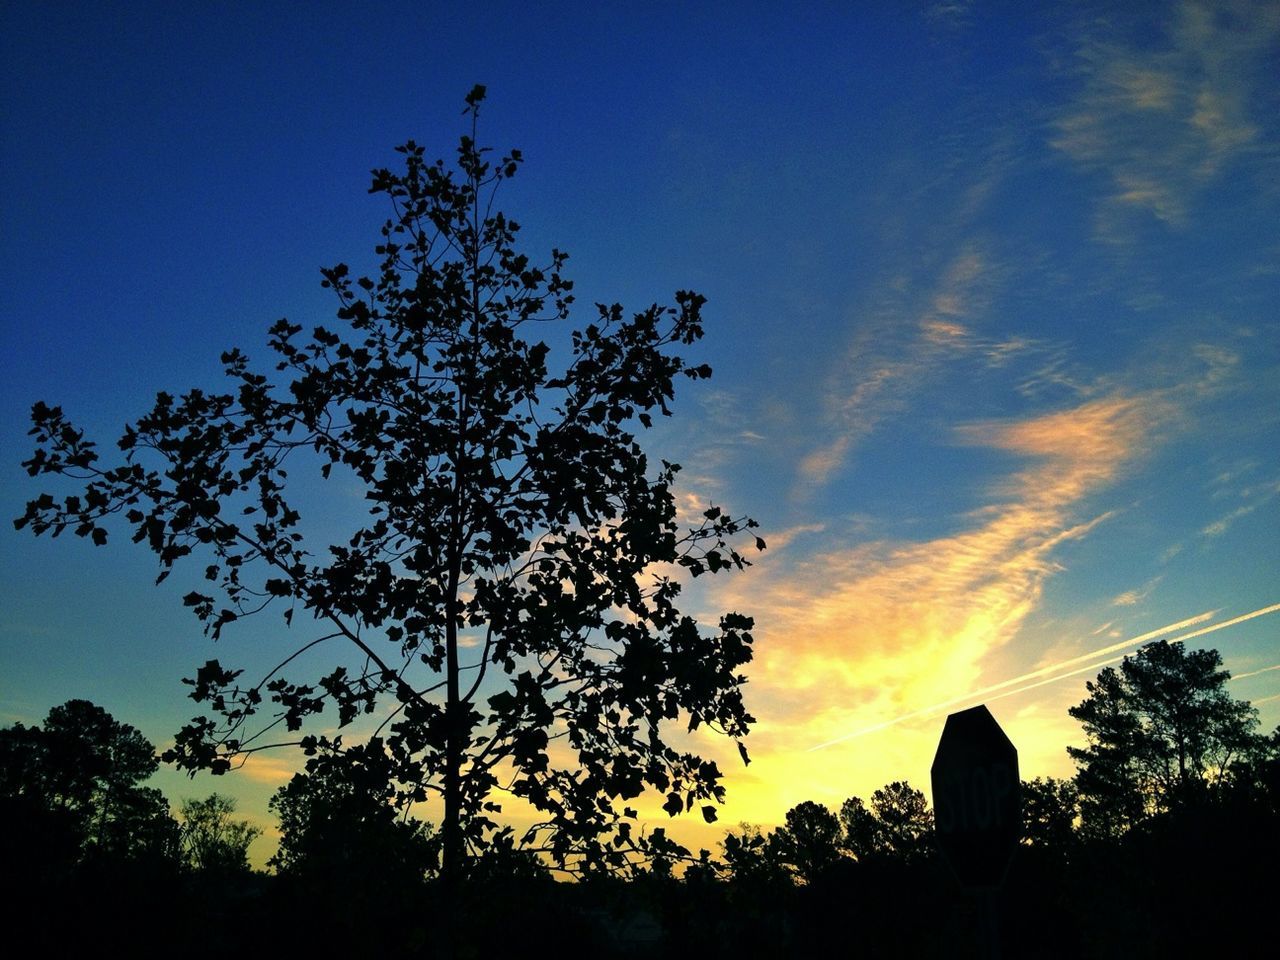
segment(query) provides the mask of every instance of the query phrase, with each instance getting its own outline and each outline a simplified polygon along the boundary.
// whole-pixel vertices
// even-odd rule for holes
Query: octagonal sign
[[[948,715],[931,770],[937,843],[963,885],[971,887],[993,887],[1001,884],[1021,831],[1020,784],[1016,749],[984,705]]]

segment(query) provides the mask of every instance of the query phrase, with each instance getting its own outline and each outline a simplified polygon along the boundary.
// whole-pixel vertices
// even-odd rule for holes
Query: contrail
[[[1024,692],[1046,684],[1120,661],[1124,656],[1116,656],[1101,661],[1097,661],[1067,672],[1059,674],[1019,688],[1002,693],[987,699],[994,700]],[[1280,610],[1280,603],[1178,637],[1172,638],[1169,643],[1177,643],[1231,626],[1252,618]],[[1230,678],[1235,679],[1252,676],[1280,668],[1280,664]],[[1075,661],[1069,661],[1058,665],[1063,666]]]
[[[1237,680],[1256,676],[1265,673],[1273,671],[1280,670],[1280,664],[1278,664],[1245,673],[1233,675],[1230,680]]]
[[[1278,603],[1210,626],[1191,633],[1188,633],[1169,642],[1179,642],[1190,639],[1264,615],[1280,610],[1280,603]]]
[[[1201,623],[1215,615],[1219,611],[1211,610],[1124,641],[1104,647],[1087,654],[1044,667],[1028,673],[985,687],[928,707],[922,708],[858,731],[834,739],[811,748],[806,752],[812,752],[844,741],[871,733],[916,717],[933,713],[941,709],[1039,677],[1055,672],[1063,668],[1110,653],[1183,628]]]
[[[1211,610],[1143,634],[1024,674],[927,707],[915,710],[875,725],[843,735],[810,748],[805,752],[814,752],[845,741],[863,736],[915,718],[931,714],[951,706],[981,697],[991,700],[1001,699],[1121,660],[1121,656],[1102,661],[1096,659],[1203,622],[1213,617],[1220,611]],[[1280,610],[1280,602],[1173,638],[1169,642],[1178,643]],[[1082,663],[1086,665],[1064,672],[1059,671]],[[1026,684],[1011,690],[1005,689],[1018,684]],[[994,696],[986,696],[997,691],[1005,691]],[[1037,681],[1027,684],[1028,679]]]

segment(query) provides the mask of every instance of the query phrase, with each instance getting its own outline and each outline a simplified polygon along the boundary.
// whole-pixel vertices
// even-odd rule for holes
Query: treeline
[[[961,890],[935,848],[932,814],[923,792],[902,780],[832,808],[808,800],[793,807],[773,831],[744,824],[727,831],[717,851],[689,852],[655,829],[629,873],[586,872],[570,884],[506,830],[475,846],[465,886],[446,897],[439,880],[440,844],[433,827],[394,808],[393,770],[378,742],[316,757],[271,799],[282,837],[268,872],[252,871],[246,852],[260,831],[235,816],[235,803],[221,796],[183,800],[175,818],[161,792],[142,784],[158,767],[154,748],[139,732],[88,701],[74,700],[51,710],[42,725],[0,729],[0,859],[4,863],[2,899],[25,943],[58,954],[107,946],[205,954],[252,944],[254,952],[277,955],[389,950],[412,956],[494,956],[526,940],[586,956],[807,956],[835,948],[852,957],[982,956],[983,894]],[[1124,957],[1218,955],[1254,942],[1275,890],[1268,875],[1280,857],[1280,731],[1261,736],[1249,704],[1227,697],[1216,651],[1187,652],[1177,645],[1153,644],[1088,685],[1089,697],[1070,713],[1083,724],[1088,746],[1071,750],[1078,769],[1073,779],[1038,778],[1022,783],[1023,837],[996,905],[1004,957]],[[444,944],[445,928],[462,933]]]

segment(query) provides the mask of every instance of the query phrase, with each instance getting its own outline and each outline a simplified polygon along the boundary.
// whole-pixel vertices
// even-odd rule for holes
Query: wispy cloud
[[[798,493],[825,486],[846,463],[855,447],[888,419],[907,410],[919,391],[947,364],[960,359],[975,359],[989,367],[1002,367],[1014,356],[1038,348],[1032,339],[1020,337],[993,338],[976,332],[973,321],[984,314],[1004,270],[978,242],[961,242],[923,294],[913,290],[913,282],[899,277],[870,319],[859,327],[825,392],[827,434],[797,463]]]
[[[747,402],[740,393],[722,388],[705,390],[699,397],[700,415],[689,422],[698,423],[698,434],[684,436],[682,443],[689,453],[687,466],[696,473],[683,475],[682,480],[710,493],[719,493],[723,486],[722,474],[741,456],[769,442],[772,429],[764,423],[761,413],[754,403]]]
[[[972,13],[973,0],[937,0],[926,7],[924,12],[926,19],[932,23],[956,27],[967,26]]]
[[[1162,580],[1163,576],[1156,576],[1138,588],[1122,592],[1111,600],[1113,606],[1134,606],[1145,600]]]
[[[1237,521],[1273,500],[1280,491],[1280,481],[1246,488],[1239,494],[1246,502],[1204,527],[1201,532],[1205,537],[1214,538],[1221,536]]]
[[[1173,430],[1186,425],[1188,412],[1218,379],[1212,359],[1187,353],[1201,370],[1143,390],[1102,384],[1070,406],[1025,417],[971,422],[953,430],[954,442],[1010,454],[1015,464],[988,482],[985,505],[954,518],[956,531],[920,542],[878,540],[849,547],[838,542],[834,528],[816,530],[786,551],[766,553],[746,575],[717,587],[712,604],[719,609],[740,609],[756,616],[757,659],[750,670],[752,707],[761,720],[752,737],[753,785],[735,779],[744,810],[781,810],[794,801],[844,790],[830,769],[833,760],[805,759],[814,744],[845,743],[851,733],[881,730],[872,753],[858,752],[859,775],[897,777],[920,766],[930,745],[918,725],[900,723],[982,690],[1004,695],[1099,667],[1105,657],[1161,635],[1205,624],[1214,610],[1126,640],[1109,623],[1095,631],[1118,640],[1079,656],[1068,648],[1039,663],[1012,644],[1042,604],[1047,582],[1062,570],[1062,545],[1089,536],[1114,513],[1090,507],[1094,498],[1135,469]],[[1161,582],[1159,576],[1114,598],[1120,607],[1134,607]],[[787,783],[807,784],[807,795],[791,797]],[[1014,679],[990,683],[1009,665]],[[1064,720],[1053,728],[1061,738]]]
[[[707,608],[741,610],[756,616],[757,655],[750,671],[752,711],[761,719],[750,740],[754,762],[749,779],[734,778],[735,816],[775,815],[800,799],[837,800],[850,789],[837,772],[856,763],[859,779],[919,777],[933,744],[923,725],[899,722],[1001,680],[995,693],[1028,690],[1102,666],[1102,658],[1154,637],[1149,633],[1126,641],[1114,622],[1097,628],[1105,647],[1075,659],[1079,646],[1037,651],[1017,642],[1043,606],[1047,584],[1065,568],[1067,543],[1087,538],[1116,515],[1095,499],[1139,468],[1168,439],[1194,427],[1197,411],[1239,380],[1238,355],[1228,349],[1185,343],[1125,374],[1097,375],[1083,388],[1030,415],[968,422],[950,429],[952,443],[1006,455],[982,458],[995,472],[978,493],[980,506],[944,520],[953,529],[919,541],[846,538],[835,524],[807,531],[784,551],[769,549],[744,576],[714,587]],[[890,361],[864,367],[867,377],[846,380],[833,396],[866,400],[871,410],[843,409],[845,429],[810,453],[813,479],[828,479],[851,455],[860,437],[900,405],[919,402],[918,381],[963,357],[972,360],[973,322],[950,312],[963,300],[937,296],[943,282],[910,324],[912,334]],[[1035,715],[1033,728],[1054,731],[1054,744],[1035,747],[1049,771],[1065,761],[1060,747],[1071,735],[1067,719]],[[1111,597],[1118,611],[1135,611],[1162,581],[1158,576]],[[973,263],[944,272],[944,280],[961,285],[977,272]],[[850,732],[878,730],[873,748],[853,743]],[[1196,626],[1214,615],[1211,611],[1167,627],[1169,631]],[[822,743],[839,743],[818,755],[805,752]]]
[[[1245,458],[1231,464],[1218,472],[1211,480],[1212,496],[1215,500],[1235,495],[1237,491],[1234,486],[1236,481],[1256,471],[1261,464],[1256,458]]]
[[[829,721],[848,725],[848,713],[898,712],[899,702],[933,702],[977,682],[985,656],[1011,639],[1037,602],[1045,579],[1059,569],[1052,552],[1063,542],[1083,536],[1109,516],[1104,513],[1082,520],[1073,516],[1086,497],[1114,479],[1142,451],[1160,405],[1142,397],[1117,394],[1072,408],[1023,420],[974,423],[957,432],[961,442],[1012,451],[1030,463],[993,486],[993,502],[965,518],[967,530],[917,544],[874,543],[851,549],[830,549],[791,561],[766,556],[759,565],[764,574],[745,578],[739,606],[756,614],[762,625],[757,683],[772,690],[770,715],[779,721],[786,715],[807,729],[815,707],[832,711]]]
[[[1126,215],[1134,211],[1146,212],[1170,227],[1186,224],[1190,207],[1201,188],[1246,153],[1263,150],[1255,117],[1257,95],[1274,79],[1273,45],[1280,34],[1280,7],[1268,2],[1224,4],[1183,0],[1155,43],[1128,43],[1111,36],[1089,36],[1076,52],[1080,92],[1056,120],[1051,144],[1084,169],[1099,173],[1109,182],[1097,211],[1097,237],[1115,242],[1130,237]]]
[[[271,786],[280,786],[291,780],[294,775],[302,770],[303,765],[300,757],[293,753],[273,754],[256,753],[246,756],[242,764],[236,766],[237,775],[253,782]]]

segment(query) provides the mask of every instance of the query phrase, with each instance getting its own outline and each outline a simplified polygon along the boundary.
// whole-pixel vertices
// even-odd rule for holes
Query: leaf
[[[717,818],[717,813],[715,807],[710,805],[702,805],[701,810],[705,822],[710,823],[716,822]]]

